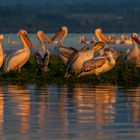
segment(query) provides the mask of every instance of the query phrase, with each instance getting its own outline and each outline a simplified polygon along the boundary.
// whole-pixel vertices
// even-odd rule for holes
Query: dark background
[[[0,32],[18,32],[21,28],[25,29],[29,32],[36,32],[39,30],[43,30],[48,33],[55,32],[63,25],[65,25],[69,28],[69,32],[83,33],[81,32],[93,33],[96,28],[102,28],[106,32],[126,32],[124,33],[131,32],[140,32],[140,0],[50,0],[52,1],[44,0],[4,0],[0,2]]]

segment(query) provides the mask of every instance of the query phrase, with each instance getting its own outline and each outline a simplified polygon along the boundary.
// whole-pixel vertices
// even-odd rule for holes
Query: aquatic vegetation
[[[0,75],[0,81],[3,82],[16,82],[31,83],[42,82],[55,83],[53,82],[60,83],[84,83],[89,83],[96,84],[100,82],[101,83],[107,83],[118,84],[125,83],[138,82],[140,78],[140,70],[138,69],[132,68],[126,69],[125,65],[123,61],[123,56],[120,56],[117,60],[117,62],[113,69],[111,71],[104,73],[106,74],[101,74],[100,81],[98,81],[94,75],[86,76],[78,78],[77,76],[73,75],[73,76],[69,78],[65,78],[64,76],[66,67],[64,64],[57,56],[53,55],[50,56],[49,71],[47,72],[40,72],[36,70],[36,65],[35,60],[33,55],[31,55],[29,60],[26,65],[22,68],[20,72],[16,71],[14,72],[12,71],[8,73],[4,73],[3,70],[1,70]]]

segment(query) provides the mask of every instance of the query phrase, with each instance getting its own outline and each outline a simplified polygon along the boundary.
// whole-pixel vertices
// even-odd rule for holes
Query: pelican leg
[[[134,72],[137,73],[137,67],[134,67]]]
[[[97,80],[101,81],[100,80],[100,75],[96,75]]]
[[[68,72],[66,72],[64,76],[65,78],[69,78],[72,74]]]
[[[18,72],[20,72],[21,71],[21,67],[19,67]]]
[[[49,69],[50,68],[46,67],[44,69],[45,72],[49,71]]]
[[[126,79],[128,75],[128,65],[125,64],[125,80],[128,80]]]

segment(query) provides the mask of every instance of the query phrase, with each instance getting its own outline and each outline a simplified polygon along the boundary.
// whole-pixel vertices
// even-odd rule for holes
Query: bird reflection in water
[[[93,88],[94,87],[86,87],[80,88],[82,87],[76,87],[74,91],[75,104],[76,108],[77,116],[78,123],[83,124],[93,124],[95,127],[96,131],[89,131],[89,135],[93,135],[94,132],[97,138],[108,138],[109,135],[106,135],[105,128],[104,124],[114,123],[115,121],[116,111],[114,105],[116,104],[117,98],[116,94],[117,92],[117,87],[109,85],[110,86],[105,85],[107,86],[97,86]],[[82,135],[84,135],[84,133],[80,133],[80,137]],[[112,137],[115,134],[111,134]]]
[[[57,92],[55,92],[55,86],[49,86],[49,89],[47,84],[43,84],[45,85],[36,85],[35,92],[36,90],[36,102],[38,103],[36,107],[35,105],[35,110],[38,108],[39,111],[38,112],[39,127],[38,132],[40,132],[40,134],[46,131],[46,129],[49,130],[49,134],[47,131],[46,134],[47,139],[50,135],[51,130],[55,127],[56,127],[55,131],[51,132],[57,134],[53,137],[56,137],[57,139],[57,135],[60,137],[65,138],[67,137],[68,127],[68,121],[67,108],[66,110],[67,104],[67,99],[68,101],[67,94],[67,89],[68,89],[67,85],[63,85],[63,88],[58,88],[56,87],[57,90],[60,90]],[[59,95],[55,94],[58,93],[59,93]]]
[[[63,131],[66,133],[68,132],[69,121],[68,118],[68,85],[63,85],[63,89],[62,87],[58,98],[58,109],[60,116],[62,124]]]
[[[39,128],[38,130],[39,132],[46,128],[46,118],[50,118],[51,117],[50,102],[50,95],[48,91],[48,87],[47,84],[38,84],[35,86],[36,96],[35,94],[36,102],[38,103],[37,105],[39,106],[34,106],[34,112],[38,107],[38,116],[37,114],[38,118]]]
[[[13,86],[9,86],[8,89],[9,94],[12,94],[10,95],[10,99],[11,101],[13,106],[11,106],[12,114],[18,117],[19,117],[20,121],[20,126],[19,126],[20,128],[19,129],[21,133],[27,133],[30,129],[30,111],[31,107],[30,102],[30,98],[29,91],[26,86],[22,86],[12,85]]]
[[[131,121],[132,120],[134,124],[134,127],[137,128],[139,127],[140,113],[140,87],[135,88],[137,87],[133,88],[135,89],[131,89],[127,91],[127,101],[128,99],[127,106],[128,110],[132,110],[132,112],[131,114],[129,114],[128,115],[128,120]],[[132,119],[131,116],[131,115],[132,114],[132,115]]]
[[[4,116],[4,105],[5,107],[4,100],[4,95],[2,89],[0,87],[0,135],[3,134],[3,130]]]

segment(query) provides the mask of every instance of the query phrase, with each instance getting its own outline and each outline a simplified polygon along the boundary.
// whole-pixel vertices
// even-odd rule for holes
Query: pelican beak
[[[138,37],[135,37],[131,36],[132,41],[135,42],[140,45],[140,39],[139,41]]]
[[[107,43],[110,44],[110,40],[102,33],[99,34],[102,39]]]
[[[42,33],[41,36],[41,38],[49,44],[53,43],[52,42],[45,34],[46,33]]]
[[[2,42],[4,38],[4,37],[1,33],[0,35],[0,42]]]
[[[27,35],[23,35],[24,39],[28,45],[29,46],[33,48],[34,48],[33,44],[32,43],[28,37]]]
[[[60,30],[56,35],[51,38],[51,41],[54,41],[55,39],[65,33],[63,32],[65,31]]]

